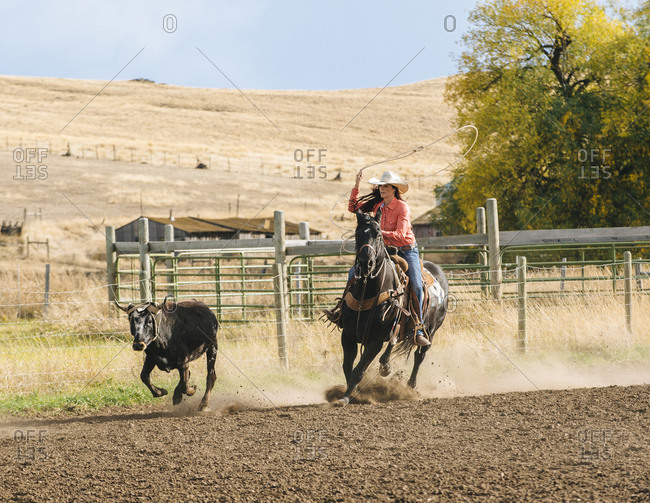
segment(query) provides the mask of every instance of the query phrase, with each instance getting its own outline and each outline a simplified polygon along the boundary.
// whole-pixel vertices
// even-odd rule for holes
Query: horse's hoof
[[[391,374],[392,370],[391,366],[389,365],[381,365],[380,368],[380,375],[383,377],[387,377]]]
[[[196,391],[196,387],[194,386],[190,387],[188,387],[185,393],[188,396],[192,396],[194,395]]]
[[[349,397],[344,397],[333,403],[334,408],[335,407],[344,407],[348,405],[350,401]]]
[[[211,412],[211,410],[209,406],[202,406],[204,407],[199,407],[199,412]]]

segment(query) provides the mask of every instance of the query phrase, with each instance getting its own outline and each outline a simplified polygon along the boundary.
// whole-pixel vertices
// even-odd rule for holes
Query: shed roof
[[[274,234],[274,221],[273,217],[261,217],[250,219],[239,217],[228,217],[230,218],[210,219],[198,219],[212,224],[223,226],[236,231],[240,230],[243,232],[256,232],[270,234]],[[299,224],[285,220],[285,232],[288,234],[299,234]],[[318,234],[322,234],[322,231],[310,227],[310,233]]]
[[[221,232],[226,233],[231,231],[231,228],[220,226],[214,223],[211,223],[200,220],[193,217],[180,217],[172,219],[169,218],[145,217],[152,221],[165,225],[171,224],[178,229],[188,233],[210,233]]]
[[[424,213],[416,218],[412,220],[412,224],[415,225],[423,225],[432,224],[431,220],[433,211],[433,209]]]
[[[148,220],[164,225],[172,224],[175,228],[190,234],[209,233],[229,233],[235,231],[269,234],[270,235],[274,233],[274,219],[271,217],[260,217],[251,219],[247,219],[242,217],[233,217],[216,219],[212,219],[193,217],[174,217],[174,219],[147,216]],[[299,224],[285,220],[285,232],[288,234],[299,234]],[[318,234],[322,234],[321,230],[310,228],[310,233]],[[139,220],[137,219],[122,227],[135,223]]]

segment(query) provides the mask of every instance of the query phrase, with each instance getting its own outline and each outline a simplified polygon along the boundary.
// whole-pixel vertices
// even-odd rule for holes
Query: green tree
[[[497,197],[502,229],[592,227],[650,224],[650,171],[648,167],[650,97],[649,2],[633,14],[617,6],[606,8],[593,0],[492,0],[478,5],[470,15],[471,28],[464,37],[465,49],[459,59],[459,74],[449,80],[445,98],[456,108],[456,125],[473,124],[480,130],[479,140],[470,154],[453,172],[453,184],[435,215],[443,231],[473,231],[475,210],[489,197]],[[469,136],[461,141],[467,148],[474,138]]]

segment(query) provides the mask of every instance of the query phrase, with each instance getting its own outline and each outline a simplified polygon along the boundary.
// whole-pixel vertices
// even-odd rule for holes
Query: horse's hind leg
[[[390,363],[390,357],[394,346],[389,342],[385,351],[381,356],[379,361],[380,365],[380,374],[383,378],[389,376],[392,371]]]
[[[216,343],[209,346],[206,351],[207,365],[206,390],[199,406],[199,411],[204,411],[209,410],[208,403],[211,392],[216,381],[215,365],[217,353],[217,346]]]
[[[408,385],[412,388],[416,387],[417,380],[417,376],[420,366],[424,359],[426,353],[430,346],[424,346],[426,347],[421,347],[415,352],[414,357],[414,364],[412,372],[410,377],[408,381]]]

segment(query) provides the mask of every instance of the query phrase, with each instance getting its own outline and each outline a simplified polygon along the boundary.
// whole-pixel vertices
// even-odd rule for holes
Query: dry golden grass
[[[22,220],[23,209],[44,211],[42,223],[31,220],[23,233],[33,240],[51,239],[51,262],[67,269],[84,268],[103,269],[104,225],[120,226],[144,214],[152,216],[197,216],[217,218],[236,214],[247,217],[272,215],[275,209],[284,209],[287,220],[309,221],[312,227],[324,231],[329,238],[339,238],[343,231],[330,221],[330,209],[351,187],[358,168],[431,141],[450,132],[451,110],[442,100],[445,78],[386,89],[341,132],[346,123],[377,93],[377,89],[338,91],[245,91],[247,96],[280,128],[280,132],[236,90],[187,88],[132,82],[113,82],[68,124],[105,84],[101,82],[42,78],[0,77],[0,150],[0,170],[6,183],[0,184],[0,219]],[[412,157],[366,170],[367,177],[379,176],[384,169],[395,169],[407,178],[432,174],[456,158],[454,141],[443,141]],[[13,148],[48,147],[47,180],[13,180],[16,173]],[[448,179],[448,171],[415,183],[407,196],[415,217],[433,207],[432,187]],[[306,178],[306,161],[296,163],[293,152],[326,148],[326,158],[313,164],[326,166],[328,180]],[[1,268],[14,268],[19,248],[0,247]],[[337,224],[352,228],[344,197],[333,212]],[[46,256],[43,248],[33,250],[33,265],[38,268]],[[196,171],[197,158],[212,168]],[[342,182],[329,181],[341,170]],[[300,164],[302,178],[296,178],[296,164]],[[69,142],[73,156],[64,157]],[[113,145],[119,161],[113,161]]]
[[[535,382],[542,386],[547,382],[561,387],[561,375],[568,375],[566,383],[605,384],[593,369],[604,365],[626,373],[608,375],[615,381],[617,376],[629,382],[647,377],[647,372],[638,369],[639,364],[646,361],[650,336],[645,328],[650,324],[650,299],[641,294],[634,297],[634,331],[628,334],[625,324],[624,297],[604,290],[600,294],[528,299],[528,355],[518,352],[517,307],[514,299],[499,302],[474,299],[459,285],[454,292],[459,301],[438,334],[428,360],[433,367],[424,369],[423,386],[429,392],[486,392],[486,378],[500,390],[499,375],[511,373],[513,368],[504,353],[527,372],[535,370]],[[31,313],[32,321],[16,318],[15,279],[3,271],[0,277],[4,290],[4,305],[1,310],[0,393],[22,394],[37,390],[78,391],[88,383],[138,382],[143,355],[131,351],[127,319],[106,303],[106,291],[101,277],[83,274],[54,274],[52,279],[60,288],[52,294],[48,321],[42,320],[42,279],[35,275],[23,277],[22,290],[23,315]],[[342,356],[338,332],[320,322],[289,322],[286,339],[289,369],[284,369],[279,358],[275,316],[271,308],[254,314],[248,324],[222,324],[218,337],[220,346],[219,375],[229,383],[242,378],[245,386],[251,386],[247,379],[272,387],[306,375],[323,382],[338,383],[342,378],[340,367]],[[204,381],[205,371],[203,359],[192,366],[195,383]],[[413,361],[398,357],[395,365],[396,371],[407,374]],[[157,372],[153,379],[167,383],[174,381],[176,377]],[[591,289],[612,283],[605,278],[586,285]],[[593,381],[581,380],[580,368],[593,373]],[[549,362],[561,370],[552,376],[544,370]]]

